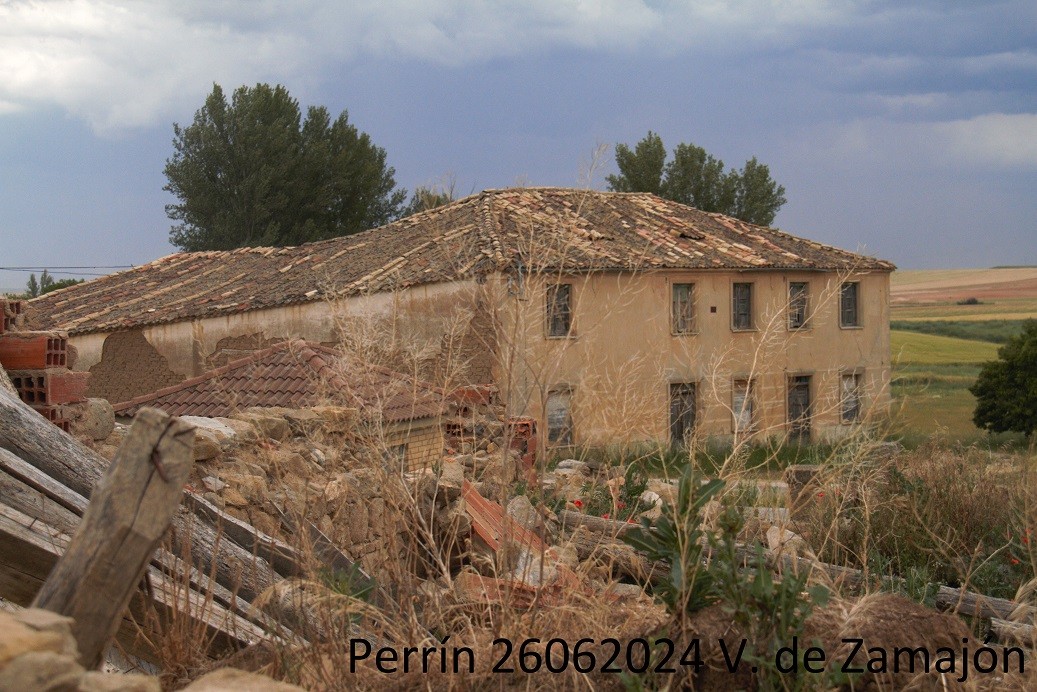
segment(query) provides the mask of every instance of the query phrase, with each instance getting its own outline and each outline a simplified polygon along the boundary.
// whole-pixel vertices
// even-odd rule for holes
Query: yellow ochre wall
[[[669,436],[669,385],[673,382],[697,383],[698,434],[722,437],[733,435],[732,380],[753,378],[757,404],[756,431],[775,435],[785,432],[788,375],[811,375],[813,438],[844,436],[853,426],[841,423],[839,376],[844,371],[862,373],[862,406],[865,412],[886,410],[889,402],[890,353],[889,340],[889,272],[875,272],[838,275],[831,272],[771,271],[665,271],[648,273],[598,273],[579,276],[547,276],[525,281],[520,291],[513,286],[501,319],[502,355],[498,377],[511,409],[539,418],[542,437],[547,437],[542,406],[550,390],[570,389],[575,444],[598,445],[640,441],[667,441]],[[572,283],[573,325],[572,338],[547,338],[545,285],[560,282]],[[671,334],[671,287],[672,283],[694,283],[694,334]],[[810,307],[808,328],[791,332],[787,327],[788,282],[809,282]],[[732,285],[736,282],[753,282],[754,331],[732,330]],[[860,328],[841,328],[838,321],[839,287],[845,281],[859,281]]]

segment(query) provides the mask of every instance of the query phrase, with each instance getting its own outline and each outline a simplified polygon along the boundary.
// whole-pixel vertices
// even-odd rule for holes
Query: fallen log
[[[657,583],[664,579],[669,570],[663,563],[650,561],[632,547],[620,541],[592,532],[582,525],[567,535],[562,543],[573,548],[581,561],[590,559],[611,569],[614,576],[631,578],[637,583]]]
[[[1037,608],[1004,599],[990,597],[945,586],[941,586],[935,598],[935,606],[941,610],[954,612],[959,614],[988,619],[998,619],[1024,623],[1033,623],[1037,617]]]
[[[290,549],[241,522],[214,508],[198,514],[180,510],[173,520],[171,534],[174,553],[183,557],[188,552],[201,573],[213,575],[218,583],[242,599],[250,601],[282,578],[292,576],[296,571],[288,568]],[[108,463],[99,455],[50,423],[14,396],[0,389],[0,448],[7,450],[42,474],[35,474],[33,485],[45,486],[54,498],[66,498],[65,507],[75,511],[76,500],[67,491],[84,499],[89,498]],[[264,545],[276,551],[281,573],[261,556]],[[222,531],[222,523],[230,527],[230,532]]]
[[[990,623],[990,628],[999,643],[1004,645],[1015,644],[1030,648],[1037,648],[1037,629],[1034,625],[995,618],[991,618]]]

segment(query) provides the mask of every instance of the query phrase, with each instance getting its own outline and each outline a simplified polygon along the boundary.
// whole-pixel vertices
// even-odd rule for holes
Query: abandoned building
[[[539,421],[542,439],[550,445],[590,445],[777,434],[809,439],[840,436],[889,403],[889,263],[641,193],[617,193],[551,188],[489,190],[357,235],[291,247],[173,254],[142,266],[48,294],[31,302],[34,328],[65,329],[78,354],[74,369],[91,371],[89,394],[122,403],[196,377],[211,368],[290,338],[366,351],[363,360],[418,374],[445,389],[476,383],[496,384],[510,415],[528,415]]]
[[[389,460],[407,470],[427,467],[440,459],[444,446],[443,418],[448,406],[446,393],[411,377],[376,366],[360,366],[348,362],[333,349],[299,340],[289,340],[244,356],[198,376],[113,406],[116,416],[132,417],[146,405],[177,416],[226,417],[251,407],[295,409],[329,405],[351,410],[358,428],[367,431],[369,441],[383,452]]]

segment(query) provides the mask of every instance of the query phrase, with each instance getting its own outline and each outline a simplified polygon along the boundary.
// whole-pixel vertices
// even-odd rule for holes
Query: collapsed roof
[[[354,235],[285,248],[256,248],[172,254],[136,268],[56,291],[32,301],[36,328],[61,328],[73,335],[169,323],[480,276],[495,272],[546,270],[571,272],[676,269],[870,270],[893,271],[892,264],[715,213],[708,213],[645,193],[620,193],[554,188],[523,188],[488,191]]]

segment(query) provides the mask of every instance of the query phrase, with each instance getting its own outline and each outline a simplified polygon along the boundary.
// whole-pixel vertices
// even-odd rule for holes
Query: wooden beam
[[[183,486],[188,479],[193,462],[194,428],[156,409],[145,409],[138,414],[129,434],[100,483],[69,546],[36,596],[33,605],[74,618],[72,632],[77,641],[80,663],[91,670],[99,664],[105,648],[118,629],[121,616],[180,503]]]

